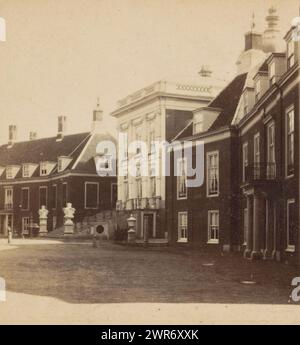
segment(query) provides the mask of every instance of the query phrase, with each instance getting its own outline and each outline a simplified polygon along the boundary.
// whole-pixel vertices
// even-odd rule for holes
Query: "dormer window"
[[[12,166],[7,166],[6,169],[6,179],[14,179],[19,171],[21,167],[18,165],[10,165]]]
[[[261,81],[260,79],[258,80],[257,81],[255,85],[255,102],[256,102],[260,99],[261,93]]]
[[[294,50],[294,41],[291,39],[290,39],[287,44],[287,67],[290,68],[294,65],[295,61]]]
[[[42,162],[40,165],[40,175],[43,176],[47,175],[48,173],[47,166],[47,162]]]
[[[6,170],[6,178],[8,179],[12,179],[13,177],[13,171],[12,167],[7,167]]]
[[[193,132],[194,134],[203,132],[203,113],[198,113],[200,114],[195,114],[194,117]]]
[[[61,172],[65,170],[68,166],[72,160],[73,159],[67,156],[61,156],[59,157],[58,158],[58,172]]]
[[[22,168],[22,176],[26,178],[26,177],[30,177],[30,168],[28,164],[24,164]]]
[[[45,176],[49,175],[54,168],[56,164],[56,162],[48,161],[43,161],[45,162],[40,162],[40,176]]]
[[[269,69],[269,76],[270,86],[274,85],[276,80],[275,79],[275,63],[274,61],[270,64]]]

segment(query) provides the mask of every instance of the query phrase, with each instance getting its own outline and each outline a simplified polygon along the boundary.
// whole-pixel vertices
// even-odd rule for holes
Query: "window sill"
[[[178,197],[177,195],[177,200],[187,200],[187,197]]]
[[[177,243],[186,243],[189,241],[186,239],[179,239],[178,238]]]
[[[217,194],[207,194],[207,196],[208,198],[219,197],[219,193]]]
[[[206,242],[208,243],[206,244],[219,244],[219,240],[210,240]]]

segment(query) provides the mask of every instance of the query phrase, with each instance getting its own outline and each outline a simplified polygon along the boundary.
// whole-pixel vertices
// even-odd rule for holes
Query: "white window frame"
[[[30,208],[30,188],[28,187],[22,187],[21,190],[21,209],[24,211],[28,211]],[[23,208],[23,190],[28,190],[28,206],[27,208]]]
[[[193,134],[195,134],[203,132],[204,118],[203,114],[202,113],[194,115],[193,124]],[[198,131],[198,126],[201,129],[199,130]]]
[[[98,209],[99,207],[99,184],[98,182],[86,181],[84,185],[84,208],[87,209]],[[95,207],[88,207],[87,204],[87,185],[96,185],[97,187],[97,206]]]
[[[9,205],[10,205],[9,209],[13,209],[14,192],[13,187],[4,187],[4,204],[6,209],[8,204]],[[8,195],[8,191],[11,191],[10,196]]]
[[[218,197],[220,192],[220,178],[219,159],[219,151],[217,150],[213,151],[211,151],[206,153],[206,193],[207,197]],[[210,190],[210,185],[209,187],[210,182],[209,175],[209,170],[212,169],[216,169],[217,173],[217,189],[213,194]],[[211,168],[209,165],[209,158],[212,156],[216,156],[216,158],[217,162],[216,167]]]
[[[48,175],[47,162],[41,162],[40,165],[40,176],[46,176]]]
[[[157,190],[156,176],[150,176],[150,193],[151,197],[155,197],[156,195],[156,191],[157,193],[156,188]]]
[[[289,209],[289,205],[291,204],[295,204],[295,199],[288,199],[287,201],[286,218],[286,232],[287,246],[286,251],[291,252],[295,252],[295,245],[290,245],[289,242]]]
[[[178,212],[178,238],[177,242],[186,243],[188,242],[188,212],[186,211],[182,211]],[[186,236],[184,237],[182,237],[182,229],[184,233],[185,231]],[[181,217],[183,216],[185,218],[183,223]]]
[[[267,125],[267,164],[274,164],[273,166],[274,168],[274,177],[276,177],[276,142],[275,127],[275,123],[276,122],[272,121]],[[270,136],[270,128],[273,128],[273,143],[270,142],[271,137]],[[270,172],[271,166],[269,165],[267,167],[267,173],[269,176]],[[272,152],[274,162],[270,160],[271,153]]]
[[[22,167],[22,176],[23,178],[27,178],[30,177],[30,166],[27,164],[23,164]]]
[[[256,133],[254,136],[253,143],[253,153],[254,171],[254,176],[255,178],[259,178],[260,176],[260,133]]]
[[[182,200],[187,199],[187,194],[188,194],[186,182],[187,182],[187,162],[186,158],[182,158],[177,160],[177,169],[180,174],[179,176],[176,176],[177,183],[177,200]],[[185,194],[184,196],[180,196],[179,192],[180,192],[181,183],[185,183]],[[182,175],[183,172],[186,175]]]
[[[242,181],[245,182],[246,178],[246,168],[249,164],[249,156],[248,141],[247,141],[243,143],[242,148]]]
[[[295,114],[294,107],[293,105],[286,109],[285,116],[285,158],[286,156],[285,163],[285,177],[288,178],[294,176],[294,173],[289,173],[288,168],[288,139],[291,134],[293,137],[293,147],[292,145],[293,151],[293,164],[295,168]],[[289,134],[288,131],[288,117],[290,113],[293,113],[293,132],[292,130]]]
[[[46,205],[44,205],[47,209],[48,205],[48,187],[46,186],[40,186],[39,189],[39,207],[40,209],[43,205],[41,204],[40,195],[41,195],[40,193],[41,189],[45,189],[46,191]]]
[[[207,223],[208,227],[208,239],[207,243],[210,244],[219,244],[220,236],[220,231],[219,222],[220,224],[219,217],[219,210],[209,210],[208,213]],[[212,238],[211,236],[212,232],[211,234],[212,227],[216,227],[217,229],[218,234],[218,238]],[[216,220],[217,218],[217,224],[210,224],[210,220],[213,218],[211,216],[212,214],[216,214],[217,215]]]
[[[8,166],[7,168],[6,166],[6,179],[13,179],[13,168]]]

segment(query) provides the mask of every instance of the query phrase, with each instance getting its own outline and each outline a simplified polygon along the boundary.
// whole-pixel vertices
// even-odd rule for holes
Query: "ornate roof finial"
[[[255,23],[255,14],[253,11],[252,15],[251,26],[251,33],[254,29],[256,24]]]
[[[100,106],[100,99],[101,98],[97,97],[97,108],[101,107]]]

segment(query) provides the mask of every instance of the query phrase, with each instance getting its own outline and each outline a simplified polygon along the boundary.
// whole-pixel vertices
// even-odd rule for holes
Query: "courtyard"
[[[164,247],[155,248],[129,247],[106,242],[100,243],[99,247],[94,248],[90,241],[64,241],[43,239],[31,240],[21,240],[14,240],[11,245],[7,245],[4,239],[0,243],[0,276],[6,279],[7,291],[17,293],[39,296],[52,297],[68,303],[82,303],[87,304],[106,303],[242,303],[287,304],[291,302],[289,297],[292,291],[291,282],[293,278],[299,274],[296,267],[270,261],[252,261],[244,260],[238,253],[222,254],[213,254],[184,248]],[[257,284],[242,284],[241,281],[255,281]]]

